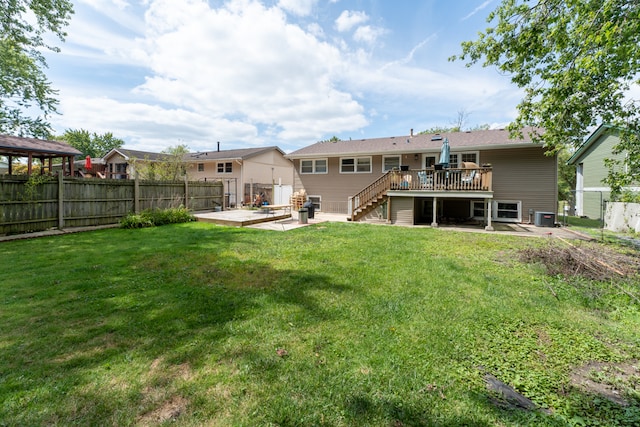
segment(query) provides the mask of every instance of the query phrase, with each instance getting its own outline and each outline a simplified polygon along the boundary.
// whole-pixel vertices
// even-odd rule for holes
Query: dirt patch
[[[177,365],[167,364],[163,356],[153,360],[146,375],[149,385],[145,387],[142,393],[143,397],[143,406],[146,408],[154,408],[139,416],[136,424],[140,426],[149,426],[161,424],[165,422],[175,420],[183,414],[187,407],[189,402],[181,396],[177,395],[176,381],[186,381],[192,378],[192,371],[190,365],[187,363]]]
[[[640,365],[638,360],[633,360],[622,363],[612,363],[592,362],[578,368],[573,371],[570,376],[571,385],[584,392],[600,396],[610,401],[622,406],[629,406],[629,398],[639,399],[640,393]]]
[[[186,408],[188,403],[187,400],[179,396],[174,396],[162,403],[162,405],[152,411],[145,414],[138,419],[137,425],[142,426],[151,426],[160,424],[169,421],[175,420],[183,413]]]

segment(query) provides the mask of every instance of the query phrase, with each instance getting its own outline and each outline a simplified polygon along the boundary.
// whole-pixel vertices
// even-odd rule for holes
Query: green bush
[[[121,220],[120,224],[122,228],[140,228],[164,225],[166,224],[190,222],[196,220],[194,216],[185,208],[181,206],[177,208],[159,209],[149,209],[144,211],[140,214],[130,214]]]

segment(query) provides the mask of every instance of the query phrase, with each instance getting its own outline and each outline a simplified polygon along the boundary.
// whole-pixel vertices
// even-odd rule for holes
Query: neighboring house
[[[293,163],[285,157],[285,153],[279,148],[275,146],[270,147],[224,150],[209,151],[189,154],[185,156],[185,162],[189,164],[188,169],[189,176],[196,180],[223,180],[227,199],[224,204],[232,207],[238,205],[249,205],[256,201],[258,196],[260,201],[267,201],[271,204],[281,202],[288,203],[294,179]]]
[[[167,154],[126,149],[124,148],[116,148],[111,150],[103,156],[104,169],[104,177],[108,179],[133,179],[135,176],[135,168],[133,162],[134,159],[141,162],[154,162],[162,160]]]
[[[542,145],[533,143],[529,134],[533,129],[524,129],[524,139],[511,139],[507,130],[485,130],[439,134],[421,134],[396,137],[340,141],[320,142],[286,155],[293,160],[296,173],[295,190],[304,189],[318,210],[346,214],[353,220],[380,218],[388,223],[407,224],[429,224],[435,226],[440,222],[462,222],[471,220],[485,223],[490,230],[492,221],[535,223],[536,212],[556,214],[557,206],[557,156],[546,156]],[[438,164],[444,139],[450,143],[449,167],[441,169]]]
[[[241,204],[251,204],[258,197],[273,204],[274,186],[287,193],[283,195],[278,193],[281,199],[288,200],[294,179],[293,166],[292,162],[284,157],[284,152],[277,147],[268,147],[210,151],[185,154],[183,158],[187,174],[190,180],[220,180],[224,181],[225,201],[225,206],[233,207]],[[135,172],[132,160],[148,162],[154,162],[161,161],[166,154],[138,151],[119,148],[112,150],[104,156],[107,178],[120,179],[130,179],[134,177]]]
[[[619,130],[609,124],[602,124],[592,133],[576,151],[566,163],[576,166],[575,212],[576,216],[584,216],[594,219],[602,219],[604,214],[604,203],[610,199],[610,189],[602,181],[607,177],[609,170],[604,159],[625,160],[625,153],[613,154],[613,149],[620,141]],[[630,190],[640,191],[637,187]]]
[[[8,172],[8,162],[4,160],[0,159],[0,175],[9,173]]]

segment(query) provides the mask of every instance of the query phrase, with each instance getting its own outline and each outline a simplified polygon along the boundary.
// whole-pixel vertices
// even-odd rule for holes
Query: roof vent
[[[431,141],[438,141],[442,140],[442,136],[439,134],[437,134],[431,137]]]

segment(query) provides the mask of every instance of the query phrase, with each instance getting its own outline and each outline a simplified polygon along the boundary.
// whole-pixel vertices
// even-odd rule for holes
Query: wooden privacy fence
[[[41,231],[53,228],[64,228],[116,224],[129,213],[138,213],[146,209],[158,208],[162,209],[183,206],[192,211],[212,210],[223,205],[223,183],[219,181],[180,181],[176,182],[132,180],[106,180],[63,177],[60,175],[56,177],[44,176],[34,176],[30,179],[25,176],[0,176],[0,235]]]

